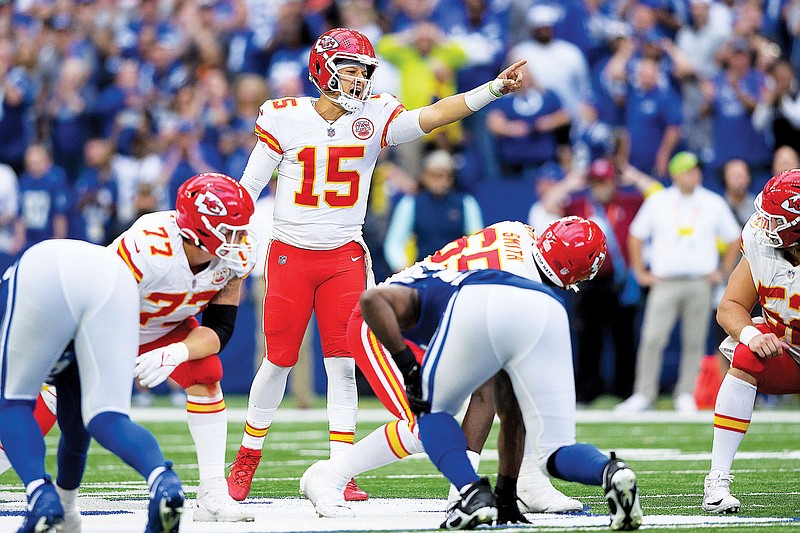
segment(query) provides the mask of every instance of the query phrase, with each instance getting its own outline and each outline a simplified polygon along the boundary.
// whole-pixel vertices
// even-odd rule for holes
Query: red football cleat
[[[345,501],[364,501],[369,498],[368,494],[359,487],[356,482],[352,477],[351,479],[347,484],[343,492]]]
[[[250,492],[252,480],[255,472],[259,465],[262,454],[261,450],[252,449],[241,446],[239,451],[230,469],[230,473],[227,479],[228,490],[229,494],[234,500],[241,501],[245,499]]]

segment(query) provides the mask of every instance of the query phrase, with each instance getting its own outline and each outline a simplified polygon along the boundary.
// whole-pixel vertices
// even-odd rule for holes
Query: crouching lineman
[[[465,435],[453,416],[470,394],[489,378],[504,369],[509,376],[526,429],[526,435],[542,469],[561,479],[602,486],[611,511],[612,530],[636,530],[643,520],[634,473],[622,460],[605,456],[595,446],[575,442],[575,395],[568,318],[561,299],[552,287],[565,288],[595,275],[606,255],[605,237],[595,223],[575,217],[556,222],[556,228],[548,228],[537,241],[537,263],[543,272],[543,284],[499,270],[456,272],[447,270],[429,271],[364,292],[360,300],[362,316],[378,340],[389,350],[404,378],[410,406],[418,416],[419,432],[425,450],[436,467],[461,491],[461,500],[448,511],[442,527],[450,529],[469,529],[495,521],[498,512],[488,479],[479,477],[467,459]],[[419,364],[405,340],[428,347],[423,361]]]
[[[352,511],[340,496],[340,485],[360,473],[385,465],[412,454],[423,452],[415,418],[408,405],[402,376],[386,350],[375,338],[365,323],[357,305],[351,316],[348,326],[348,343],[358,366],[383,404],[398,420],[384,425],[357,443],[346,453],[314,465],[304,477],[301,491],[312,501],[318,514],[324,517],[352,516]],[[423,269],[447,269],[455,271],[480,268],[490,268],[508,271],[535,281],[541,281],[541,275],[534,258],[535,238],[532,228],[520,222],[505,221],[491,225],[479,232],[454,240],[432,255],[386,280],[404,279]],[[468,454],[473,465],[477,469],[481,451],[493,423],[496,405],[501,422],[513,406],[503,400],[508,393],[498,388],[499,399],[494,403],[495,381],[490,380],[472,395],[463,423],[468,443]],[[522,512],[564,512],[581,510],[583,506],[580,501],[568,497],[559,492],[539,468],[530,453],[523,464],[524,476],[520,475],[519,507]],[[505,463],[520,456],[509,451],[518,447],[521,456],[524,431],[522,424],[501,424],[499,440],[508,451],[501,459],[500,472],[516,472],[501,488],[506,497],[501,500],[500,522],[526,521],[517,508],[516,473],[521,466]],[[451,503],[461,499],[458,491],[451,487]]]
[[[25,485],[28,503],[20,533],[52,531],[80,532],[80,518],[74,507],[74,495],[82,478],[91,436],[147,479],[149,493],[147,532],[178,531],[184,500],[182,484],[151,433],[129,419],[132,379],[138,336],[139,299],[134,279],[130,272],[112,251],[86,242],[67,240],[48,240],[33,246],[4,275],[0,286],[0,436],[11,464]],[[42,384],[55,368],[59,371],[53,378],[60,392],[57,410],[62,431],[58,451],[58,478],[55,487],[45,469],[45,441],[32,413]]]
[[[800,168],[782,172],[770,179],[754,201],[756,211],[742,230],[742,258],[732,273],[717,310],[717,321],[730,336],[720,346],[720,351],[731,360],[731,365],[720,387],[715,405],[711,469],[704,482],[703,510],[710,513],[737,513],[740,509],[741,502],[730,493],[731,467],[736,453],[750,425],[757,392],[769,394],[800,394],[800,328],[797,324],[797,302],[800,297],[800,277],[796,276],[800,260]],[[750,318],[756,302],[761,304],[763,318]]]
[[[222,174],[204,173],[191,178],[179,187],[175,210],[152,213],[142,216],[110,245],[133,274],[138,284],[140,308],[139,355],[136,359],[135,373],[143,386],[154,387],[170,377],[184,388],[187,394],[187,421],[196,448],[199,473],[199,485],[193,520],[218,522],[253,521],[253,513],[229,497],[225,479],[227,420],[220,383],[223,369],[218,355],[231,337],[239,304],[242,279],[253,269],[255,257],[248,235],[249,222],[254,210],[252,199],[236,180]],[[202,311],[203,325],[194,317]]]

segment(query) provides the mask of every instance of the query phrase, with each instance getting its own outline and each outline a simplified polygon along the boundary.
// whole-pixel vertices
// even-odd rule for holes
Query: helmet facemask
[[[343,108],[346,112],[356,112],[361,110],[365,101],[371,96],[374,85],[374,73],[378,63],[377,59],[361,54],[354,54],[338,52],[326,61],[324,67],[331,75],[328,84],[328,91],[339,93],[336,97],[332,98],[318,86],[320,92]],[[349,67],[358,67],[367,72],[364,77],[347,74],[340,72]],[[342,89],[346,84],[351,88],[346,92]]]
[[[796,245],[797,241],[790,243],[784,242],[784,233],[793,228],[800,222],[800,217],[795,217],[792,221],[788,221],[784,215],[778,215],[767,212],[763,207],[762,202],[763,193],[759,193],[754,201],[756,211],[755,215],[750,219],[750,224],[754,231],[756,243],[773,248],[785,248]],[[800,228],[796,228],[795,232],[800,231]]]

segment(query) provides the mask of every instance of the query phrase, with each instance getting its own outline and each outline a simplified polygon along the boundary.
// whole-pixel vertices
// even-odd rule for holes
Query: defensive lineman
[[[404,376],[411,408],[419,415],[419,431],[425,450],[433,462],[461,492],[461,501],[448,511],[443,527],[453,529],[471,528],[497,519],[497,508],[487,479],[480,479],[467,458],[465,436],[453,417],[467,397],[487,379],[504,369],[510,378],[526,429],[526,436],[542,467],[555,477],[603,487],[611,510],[611,529],[618,530],[638,529],[642,519],[635,474],[627,465],[613,456],[609,459],[593,446],[575,442],[574,386],[568,320],[561,298],[551,289],[553,276],[567,275],[573,283],[594,276],[605,257],[605,239],[595,224],[585,220],[585,224],[573,224],[567,242],[552,231],[543,233],[544,249],[557,250],[553,257],[570,256],[571,262],[541,264],[547,285],[496,270],[424,272],[420,275],[365,291],[360,300],[362,315],[378,340],[389,350]],[[420,366],[405,340],[428,347]]]
[[[152,433],[128,419],[134,362],[138,343],[138,295],[135,281],[130,272],[112,251],[86,242],[67,240],[48,240],[33,246],[6,272],[0,285],[0,437],[6,448],[9,460],[26,487],[28,506],[20,533],[63,530],[65,515],[59,495],[68,499],[80,483],[91,436],[147,479],[150,493],[148,532],[178,531],[184,496],[180,480],[164,457]],[[44,467],[45,449],[44,439],[33,417],[33,408],[41,387],[55,366],[61,372],[54,377],[61,394],[58,409],[62,433],[58,454],[58,487],[54,486]],[[67,531],[79,531],[79,516],[74,512],[67,514]],[[74,341],[74,351],[64,349]]]

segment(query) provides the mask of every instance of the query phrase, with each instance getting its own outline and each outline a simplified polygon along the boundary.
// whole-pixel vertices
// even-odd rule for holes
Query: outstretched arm
[[[417,294],[415,289],[399,285],[389,285],[370,289],[364,292],[360,299],[361,312],[365,321],[377,338],[389,351],[394,357],[405,351],[407,347],[402,334],[402,329],[413,326],[418,317],[419,305]]]
[[[479,87],[465,93],[461,93],[447,97],[422,108],[419,117],[419,125],[426,134],[438,127],[458,121],[468,116],[493,101],[508,93],[517,91],[521,86],[523,75],[522,67],[527,63],[524,59],[511,65],[499,74],[497,78]]]

